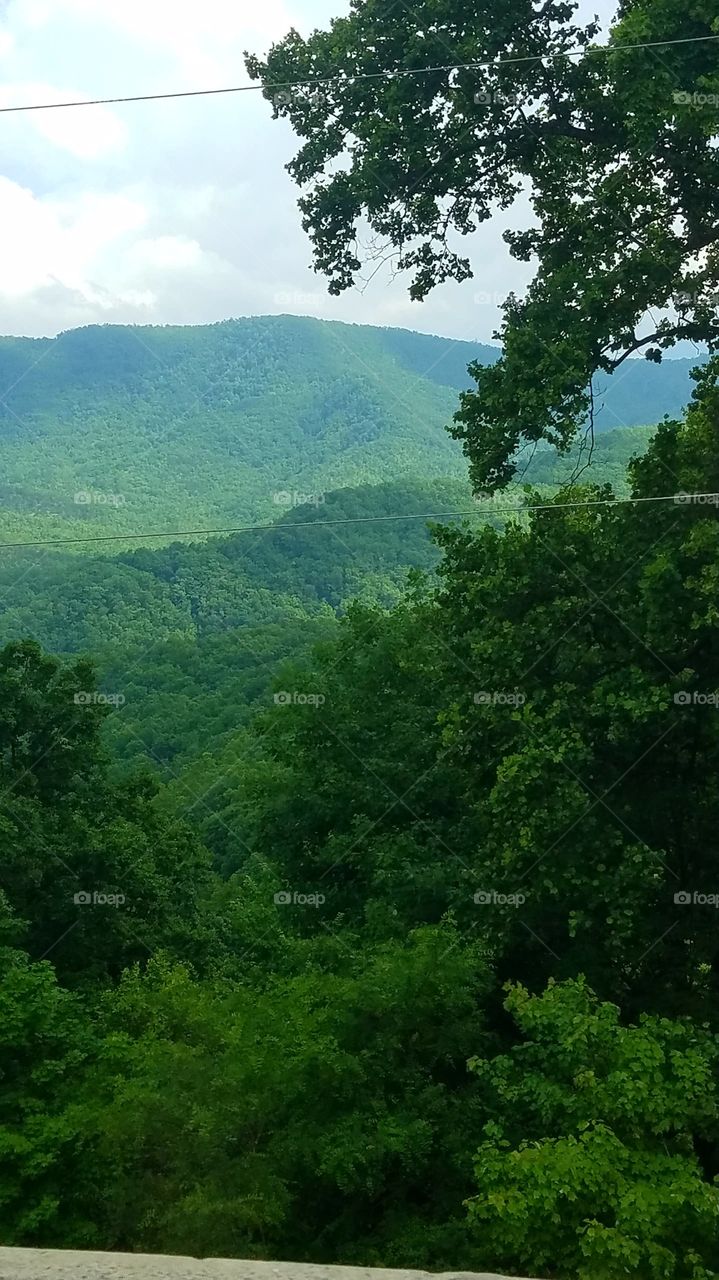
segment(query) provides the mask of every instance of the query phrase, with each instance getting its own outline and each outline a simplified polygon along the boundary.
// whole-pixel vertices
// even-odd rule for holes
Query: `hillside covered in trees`
[[[549,1280],[715,1280],[719,1274],[719,365],[717,220],[719,29],[706,0],[624,2],[606,46],[565,0],[469,8],[455,0],[356,0],[347,16],[304,40],[295,30],[247,68],[299,139],[292,171],[317,267],[339,293],[361,273],[359,225],[390,242],[415,298],[473,269],[457,248],[480,220],[529,191],[534,215],[527,230],[507,232],[512,253],[537,267],[526,298],[507,300],[500,351],[407,333],[280,317],[191,329],[89,328],[48,340],[0,341],[8,401],[0,422],[10,542],[97,529],[122,534],[118,544],[4,547],[0,575],[0,1233],[3,1243],[533,1275]],[[175,522],[257,523],[225,537],[131,540],[141,525]],[[667,352],[687,340],[705,351],[695,378]],[[323,93],[276,96],[275,85],[322,79]],[[75,486],[131,502],[66,503]],[[448,41],[460,65],[447,73]]]
[[[159,644],[117,646],[99,694],[86,658],[50,659],[30,640],[14,640],[0,654],[4,834],[0,1221],[5,1241],[19,1243],[536,1271],[602,1275],[604,1253],[618,1238],[617,1277],[631,1247],[640,1277],[654,1254],[678,1277],[708,1276],[716,1239],[716,933],[711,909],[716,741],[714,610],[715,516],[700,505],[566,508],[568,496],[607,494],[601,489],[561,490],[553,504],[523,518],[485,518],[484,532],[447,528],[439,579],[415,579],[405,600],[386,607],[402,557],[399,540],[376,546],[364,603],[351,604],[319,563],[268,544],[261,588],[232,567],[233,542],[131,553],[98,564],[141,573],[186,596],[193,571],[208,595],[184,629]],[[710,405],[662,431],[629,477],[637,497],[663,490],[668,467],[685,487],[717,488],[717,415]],[[251,624],[211,613],[211,560],[227,559],[221,579],[285,612]],[[82,593],[48,613],[67,636]],[[555,1226],[546,1234],[546,1197],[555,1197]],[[585,1267],[587,1215],[598,1221]],[[691,654],[682,639],[688,611],[695,631]],[[156,766],[136,772],[141,753]]]
[[[0,338],[0,457],[0,536],[4,541],[90,536],[94,533],[158,531],[157,545],[175,530],[212,528],[270,519],[302,498],[321,503],[325,493],[337,488],[410,479],[467,475],[461,449],[445,431],[456,407],[457,391],[470,386],[467,367],[471,360],[495,361],[500,349],[404,331],[327,322],[303,317],[253,317],[198,327],[95,326],[66,332],[53,339]],[[654,422],[685,407],[691,391],[689,371],[695,361],[683,359],[657,369],[635,360],[612,387],[609,379],[598,379],[597,431]]]
[[[530,480],[539,499],[551,498],[568,479],[579,473],[627,492],[627,461],[644,451],[653,431],[634,427],[599,435],[590,462],[580,448],[559,460],[551,450],[538,451],[524,465],[523,484],[514,486],[500,504],[475,498],[466,480],[443,478],[345,488],[323,495],[323,503],[285,508],[267,527],[198,542],[186,539],[158,549],[140,545],[119,553],[101,543],[99,555],[83,543],[81,555],[40,547],[5,551],[0,567],[0,643],[31,637],[52,653],[93,657],[102,694],[123,699],[104,730],[115,758],[142,761],[163,772],[189,762],[202,750],[218,750],[231,733],[265,705],[279,661],[307,654],[319,636],[328,635],[353,600],[384,607],[398,603],[416,572],[434,578],[442,555],[432,529],[449,524],[501,528],[526,500]]]

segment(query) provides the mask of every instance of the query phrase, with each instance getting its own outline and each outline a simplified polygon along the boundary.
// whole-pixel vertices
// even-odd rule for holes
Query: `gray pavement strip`
[[[458,1272],[430,1273],[424,1271],[260,1261],[169,1256],[0,1247],[0,1280],[151,1280],[510,1280],[492,1273]]]

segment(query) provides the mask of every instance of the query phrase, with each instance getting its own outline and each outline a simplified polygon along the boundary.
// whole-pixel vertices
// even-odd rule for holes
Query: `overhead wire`
[[[62,546],[94,543],[120,542],[150,539],[171,539],[183,537],[204,537],[347,525],[409,520],[434,521],[483,515],[500,515],[541,511],[591,508],[645,503],[672,502],[678,506],[688,506],[695,502],[719,506],[719,493],[681,493],[668,495],[627,498],[612,498],[558,503],[554,502],[497,507],[490,501],[479,501],[473,509],[456,511],[425,513],[396,513],[378,516],[341,517],[336,519],[276,522],[266,524],[183,530],[145,531],[55,539],[45,539],[0,543],[0,550],[22,548]]]
[[[403,68],[312,79],[190,90],[4,106],[0,107],[0,114],[209,96],[280,90],[422,75],[463,70],[469,71],[536,62],[549,62],[568,57],[585,57],[604,52],[610,53],[699,43],[719,40],[719,34],[658,41],[583,47],[547,54],[525,55],[466,63],[444,64],[422,68]],[[42,539],[0,543],[0,550],[19,548],[45,547],[188,537],[203,537],[315,527],[408,520],[439,520],[482,515],[479,505],[472,510],[433,513],[392,514],[383,516],[355,517],[188,530],[152,531],[55,539]],[[678,504],[719,499],[719,494],[700,493],[641,498],[594,500],[583,502],[532,504],[508,507],[491,507],[491,514],[500,515],[582,507],[591,507],[651,502],[674,502]]]
[[[297,88],[320,87],[335,84],[353,84],[358,82],[416,76],[457,71],[468,71],[531,63],[544,63],[566,58],[583,58],[598,54],[661,48],[719,40],[719,34],[678,38],[668,40],[578,47],[555,53],[515,56],[467,63],[443,64],[420,68],[401,68],[300,80],[189,90],[140,94],[76,100],[43,102],[0,107],[0,113],[10,113],[179,99],[266,91],[278,92]]]

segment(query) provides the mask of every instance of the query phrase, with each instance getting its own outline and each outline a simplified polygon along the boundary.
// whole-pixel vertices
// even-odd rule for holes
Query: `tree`
[[[464,944],[449,921],[440,927],[415,931],[400,941],[359,951],[349,935],[334,936],[298,953],[295,974],[263,975],[258,985],[194,983],[185,967],[158,957],[142,972],[132,968],[103,1002],[101,1020],[106,1045],[84,1095],[98,1180],[104,1192],[96,1217],[107,1247],[225,1255],[434,1266],[474,1260],[460,1203],[471,1190],[471,1137],[486,1117],[480,1089],[465,1067],[473,1042],[491,1043],[482,1023],[481,1002],[493,980],[478,949]]]
[[[582,980],[549,986],[541,996],[531,996],[523,987],[511,986],[506,1004],[523,1037],[506,1055],[471,1062],[484,1087],[493,1119],[488,1125],[474,1165],[480,1193],[468,1202],[471,1219],[493,1266],[528,1267],[540,1273],[578,1276],[582,1280],[623,1280],[629,1272],[639,1280],[710,1280],[719,1259],[719,1191],[705,1182],[693,1149],[693,1138],[716,1130],[718,1111],[715,1081],[717,1042],[688,1023],[643,1016],[638,1026],[622,1026],[617,1006],[600,1003]]]
[[[182,949],[189,958],[202,963],[211,944],[202,921],[202,898],[210,886],[210,856],[188,825],[162,817],[154,805],[157,783],[141,774],[116,783],[110,776],[109,762],[98,732],[109,708],[98,701],[93,669],[87,661],[65,666],[31,642],[18,642],[0,651],[0,827],[4,848],[2,886],[19,926],[21,941],[35,960],[50,954],[64,980],[105,978],[160,946]]]
[[[84,1073],[97,1048],[97,1040],[79,999],[58,987],[50,962],[32,963],[23,952],[2,946],[0,956],[0,1230],[4,1244],[89,1245],[99,1242],[92,1211],[93,1195],[83,1160],[91,1139],[81,1101]]]
[[[242,831],[246,843],[256,854],[270,858],[284,885],[301,891],[322,890],[327,898],[327,915],[347,922],[371,921],[381,936],[400,934],[415,923],[437,923],[449,905],[451,850],[441,844],[441,834],[456,810],[441,756],[439,714],[444,704],[445,655],[434,634],[435,606],[422,600],[424,587],[413,600],[390,612],[354,604],[339,625],[336,641],[318,647],[309,671],[282,674],[283,687],[319,694],[320,705],[279,705],[255,721],[245,747],[245,759],[255,739],[260,759],[244,765],[233,808],[226,799],[226,824]],[[321,927],[319,921],[307,920],[306,928]]]
[[[439,618],[448,648],[466,677],[465,687],[446,710],[446,743],[465,778],[458,852],[473,862],[482,889],[524,894],[521,910],[494,910],[492,923],[505,945],[503,976],[533,982],[544,976],[586,973],[603,996],[617,996],[634,1011],[653,1008],[713,1018],[719,962],[714,919],[714,855],[719,806],[717,785],[719,654],[715,598],[718,525],[713,503],[639,501],[636,506],[564,506],[571,492],[502,535],[446,533],[446,589],[439,596]],[[668,424],[632,471],[634,497],[653,500],[666,493],[668,475],[677,490],[719,492],[719,399],[710,384],[683,424]],[[574,491],[578,501],[607,497],[606,491]],[[489,692],[478,706],[476,690]]]
[[[462,0],[423,0],[406,10],[389,0],[354,0],[350,14],[304,40],[293,30],[262,59],[247,57],[248,71],[303,141],[289,171],[304,191],[299,202],[318,266],[335,294],[351,286],[363,265],[356,241],[363,217],[381,243],[373,255],[392,254],[399,269],[413,272],[411,295],[420,300],[440,281],[468,279],[472,265],[454,249],[454,234],[466,235],[528,188],[536,226],[504,235],[512,254],[521,261],[537,260],[537,274],[524,299],[508,298],[502,330],[503,357],[494,367],[471,367],[479,388],[464,395],[453,433],[464,442],[477,488],[506,483],[515,472],[517,447],[541,439],[566,448],[592,408],[591,376],[615,368],[640,349],[653,361],[681,338],[717,345],[716,292],[719,287],[719,230],[714,195],[719,177],[719,43],[714,6],[707,0],[691,0],[680,8],[663,0],[622,4],[608,39],[600,41],[597,23],[576,24],[574,0],[514,0],[501,11],[487,0],[468,9]],[[669,310],[644,324],[649,308]]]
[[[285,888],[326,894],[326,907],[298,925],[309,934],[334,921],[385,939],[453,912],[461,929],[474,931],[495,958],[499,977],[535,985],[584,972],[602,998],[616,998],[633,1016],[644,1010],[715,1020],[719,975],[714,864],[719,810],[719,720],[716,709],[719,669],[716,605],[719,524],[713,504],[663,501],[669,475],[676,490],[719,492],[719,398],[709,383],[684,423],[666,424],[630,475],[636,505],[613,505],[608,489],[575,489],[499,530],[443,530],[441,584],[392,611],[353,609],[295,686],[322,694],[322,706],[279,706],[249,728],[227,792],[218,781],[216,817],[241,842],[237,851],[269,860]]]

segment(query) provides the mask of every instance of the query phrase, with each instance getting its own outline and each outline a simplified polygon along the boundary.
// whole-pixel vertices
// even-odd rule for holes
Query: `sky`
[[[438,287],[422,305],[408,300],[407,279],[380,273],[365,287],[331,299],[322,278],[312,271],[310,247],[296,206],[297,190],[284,169],[297,147],[289,123],[272,119],[271,105],[255,92],[225,96],[0,115],[0,333],[42,336],[91,323],[200,324],[246,315],[292,313],[406,328],[482,341],[490,340],[500,320],[499,305],[510,289],[523,290],[530,268],[511,261],[501,238],[502,227],[526,221],[526,207],[487,224],[465,244],[476,267],[473,281]],[[195,89],[246,83],[243,51],[263,53],[293,25],[304,35],[347,10],[344,0],[53,0],[0,0],[0,105]],[[609,0],[590,7],[608,14]]]

